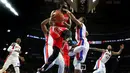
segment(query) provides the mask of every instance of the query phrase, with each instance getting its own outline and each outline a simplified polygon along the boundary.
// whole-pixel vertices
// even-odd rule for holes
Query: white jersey
[[[7,51],[11,53],[9,54],[10,56],[19,57],[19,52],[16,52],[21,50],[21,49],[20,45],[16,43],[12,43],[7,50],[9,50]]]
[[[86,35],[87,29],[86,31],[86,27],[82,22],[82,27],[80,28],[76,27],[75,38],[78,43],[78,45],[84,45],[87,41]]]
[[[103,52],[101,58],[100,56],[99,61],[103,62],[104,63],[105,63],[109,60],[112,55],[111,51],[105,50],[105,52]]]

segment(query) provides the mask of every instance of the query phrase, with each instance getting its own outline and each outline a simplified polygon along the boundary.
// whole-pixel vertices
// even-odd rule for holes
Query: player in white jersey
[[[46,38],[46,41],[44,49],[44,58],[45,64],[48,63],[48,60],[51,55],[52,55],[53,51],[53,39],[49,33],[48,30],[45,25],[49,22],[49,19],[45,19],[42,23],[41,26],[43,32]],[[55,64],[59,65],[58,72],[59,73],[64,73],[64,61],[63,57],[61,53],[59,53],[58,57],[50,64],[46,70],[44,70],[43,66],[44,68],[44,64],[41,68],[38,69],[37,73],[40,73],[42,71],[46,71],[50,68]],[[46,29],[45,30],[45,28],[46,28]]]
[[[8,67],[12,64],[14,68],[15,72],[16,73],[20,73],[19,66],[20,66],[19,55],[21,53],[20,49],[21,51],[20,42],[21,44],[21,40],[22,39],[18,38],[16,39],[16,43],[12,43],[7,50],[8,50],[9,54],[8,57],[7,57],[5,62],[1,70],[0,69],[0,73],[2,73],[6,71]]]
[[[121,44],[120,46],[120,50],[117,52],[112,51],[112,46],[110,45],[107,46],[107,49],[91,48],[90,49],[97,51],[102,52],[102,54],[100,58],[98,59],[94,68],[96,70],[92,73],[106,73],[106,70],[105,63],[110,59],[112,55],[120,55],[122,51],[124,48],[124,44]]]
[[[84,17],[80,17],[79,19],[75,19],[77,18],[69,11],[65,9],[70,16],[72,20],[76,23],[76,27],[75,38],[77,42],[78,43],[74,46],[73,50],[74,49],[73,51],[75,55],[74,62],[73,60],[74,70],[75,68],[74,73],[81,73],[82,72],[81,67],[81,63],[84,63],[86,59],[87,54],[89,49],[89,44],[87,40],[86,36],[88,36],[88,33],[86,29],[86,26],[84,25],[85,19]]]

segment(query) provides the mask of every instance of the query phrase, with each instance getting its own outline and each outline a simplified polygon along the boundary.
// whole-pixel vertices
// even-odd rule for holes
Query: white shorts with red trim
[[[19,67],[20,65],[19,57],[15,57],[11,55],[9,56],[8,56],[4,64],[3,68],[7,69],[10,65],[13,65],[13,67]]]
[[[97,60],[96,64],[94,68],[95,69],[97,69],[92,73],[106,73],[106,70],[105,65],[102,61],[101,63],[101,60]]]

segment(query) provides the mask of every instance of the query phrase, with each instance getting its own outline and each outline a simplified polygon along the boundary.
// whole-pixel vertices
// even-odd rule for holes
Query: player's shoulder
[[[12,46],[17,44],[14,42],[11,43]]]

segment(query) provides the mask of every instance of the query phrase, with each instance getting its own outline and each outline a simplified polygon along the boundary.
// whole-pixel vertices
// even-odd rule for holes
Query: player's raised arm
[[[105,49],[95,48],[90,47],[90,51],[91,50],[102,52],[105,52]]]
[[[52,24],[52,21],[55,21],[54,15],[55,17],[55,11],[57,10],[53,10],[50,15],[49,22],[49,24]]]
[[[55,10],[53,10],[50,15],[50,18],[45,19],[41,24],[41,28],[45,35],[46,34],[48,33],[48,28],[47,30],[46,24],[49,24],[47,23],[52,24],[52,23],[50,22],[54,20],[52,19],[54,15]]]
[[[68,14],[72,20],[73,21],[77,24],[76,25],[80,26],[81,27],[82,26],[82,22],[79,21],[69,10],[65,9],[64,9]]]
[[[124,44],[121,44],[120,46],[120,50],[117,52],[112,51],[112,55],[120,55],[122,51],[124,48]]]
[[[48,28],[47,30],[46,24],[50,22],[48,21],[51,19],[47,18],[49,19],[45,19],[41,24],[41,28],[45,35],[46,34],[48,33]]]

